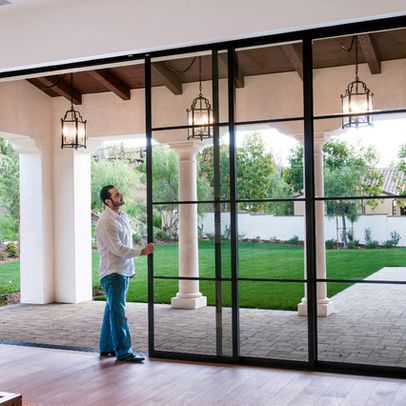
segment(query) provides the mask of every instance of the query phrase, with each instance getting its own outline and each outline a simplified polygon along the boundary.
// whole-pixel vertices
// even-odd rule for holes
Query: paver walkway
[[[406,285],[384,284],[356,284],[332,297],[336,312],[327,318],[318,318],[319,359],[323,360],[397,366],[406,367]],[[0,308],[0,340],[13,340],[22,342],[72,346],[97,349],[100,324],[105,302],[93,301],[78,304],[25,305],[21,304]],[[298,316],[296,312],[271,310],[240,309],[241,355],[296,360],[307,360],[307,318]],[[215,309],[211,307],[194,310],[175,310],[166,305],[155,305],[155,348],[159,350],[208,354],[216,354]],[[132,329],[134,350],[147,352],[147,304],[128,303],[128,318]],[[375,280],[406,280],[406,268],[384,268],[366,279]],[[231,355],[231,309],[226,307],[223,311],[223,355]]]

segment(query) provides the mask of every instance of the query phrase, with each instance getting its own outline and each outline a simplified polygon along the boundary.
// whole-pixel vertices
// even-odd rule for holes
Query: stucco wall
[[[268,240],[275,238],[281,240],[286,241],[297,235],[300,240],[304,240],[305,225],[303,216],[278,216],[259,214],[251,215],[247,213],[242,213],[238,215],[238,232],[241,238],[258,238]],[[354,225],[354,238],[362,244],[365,243],[365,228],[371,229],[373,239],[381,243],[391,238],[390,233],[395,230],[402,236],[399,245],[406,246],[406,216],[399,217],[395,217],[383,215],[361,215]],[[214,234],[214,213],[204,213],[199,220],[203,233]],[[336,226],[335,219],[324,218],[324,228],[325,240],[333,239],[336,240]],[[222,233],[224,233],[226,227],[230,227],[230,217],[229,213],[221,213],[221,221]],[[350,224],[348,226],[350,230]]]

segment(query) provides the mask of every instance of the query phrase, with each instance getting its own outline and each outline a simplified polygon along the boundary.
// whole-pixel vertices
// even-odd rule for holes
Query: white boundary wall
[[[254,214],[242,213],[238,215],[238,229],[239,235],[243,238],[258,238],[266,240],[275,238],[284,241],[288,240],[294,236],[298,236],[300,240],[304,240],[305,229],[303,216],[278,216],[263,214]],[[366,228],[370,229],[372,233],[372,239],[376,240],[380,243],[390,239],[390,233],[395,230],[402,236],[399,245],[406,246],[406,216],[391,216],[376,214],[371,215],[361,215],[358,220],[354,225],[354,238],[361,243],[365,243],[364,237]],[[204,213],[199,220],[199,225],[204,233],[214,234],[214,213]],[[335,219],[329,219],[325,217],[325,240],[336,239],[336,224]],[[223,233],[227,227],[230,227],[230,213],[221,213],[221,229]],[[347,227],[348,231],[352,226],[348,220]]]

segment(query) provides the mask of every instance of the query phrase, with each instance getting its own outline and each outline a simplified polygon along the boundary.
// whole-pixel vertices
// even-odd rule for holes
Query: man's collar
[[[116,212],[110,208],[108,207],[106,207],[106,209],[114,218],[119,217],[120,217],[121,211],[117,212]]]

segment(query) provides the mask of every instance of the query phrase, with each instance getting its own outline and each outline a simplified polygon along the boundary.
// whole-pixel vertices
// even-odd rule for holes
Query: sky
[[[336,134],[332,135],[332,139],[340,139],[357,149],[363,146],[373,145],[377,150],[379,157],[378,167],[381,168],[395,166],[398,161],[398,155],[401,145],[406,143],[406,118],[392,119],[375,119],[372,127],[368,127],[339,130]],[[264,140],[268,151],[272,151],[275,160],[278,166],[285,167],[288,165],[288,159],[291,150],[300,144],[292,137],[283,134],[275,129],[267,129],[259,131],[264,134]],[[121,141],[105,143],[110,145],[122,142],[131,147],[145,147],[145,138],[140,138],[131,140],[127,139]],[[237,147],[240,145],[245,135],[251,131],[239,131],[237,134]],[[223,136],[223,143],[228,143],[228,135]]]

